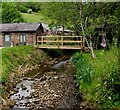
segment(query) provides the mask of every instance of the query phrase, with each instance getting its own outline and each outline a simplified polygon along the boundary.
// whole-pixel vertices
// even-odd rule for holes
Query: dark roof
[[[40,23],[7,23],[3,24],[0,24],[0,27],[3,27],[1,28],[0,29],[0,32],[26,32],[37,31],[37,29],[40,28],[38,27],[43,25]]]

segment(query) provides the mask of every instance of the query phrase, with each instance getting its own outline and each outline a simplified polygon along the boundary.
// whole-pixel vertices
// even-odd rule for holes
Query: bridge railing
[[[37,43],[39,46],[39,48],[52,48],[67,49],[83,49],[84,45],[84,40],[82,36],[38,36],[37,39]]]

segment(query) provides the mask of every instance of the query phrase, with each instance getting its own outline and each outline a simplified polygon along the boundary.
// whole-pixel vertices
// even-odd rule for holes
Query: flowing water
[[[32,85],[34,81],[30,80],[31,79],[27,80],[22,79],[21,78],[22,82],[17,84],[15,89],[17,92],[17,93],[11,96],[10,99],[15,100],[16,101],[16,105],[14,106],[13,110],[17,108],[22,108],[26,109],[24,108],[28,109],[25,107],[25,105],[27,102],[28,101],[32,102],[33,100],[34,102],[34,98],[30,98],[29,95],[30,97],[30,93],[34,92],[34,89],[31,88],[31,83]]]

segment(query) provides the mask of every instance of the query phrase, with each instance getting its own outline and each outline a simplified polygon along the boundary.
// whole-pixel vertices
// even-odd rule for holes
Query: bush
[[[92,76],[93,69],[92,69],[91,65],[87,63],[87,62],[82,55],[83,54],[80,54],[79,52],[75,54],[72,58],[72,60],[74,64],[76,71],[76,76],[75,74],[77,86],[80,85],[78,86],[83,86],[81,84],[87,83],[85,84],[90,84]]]
[[[27,7],[26,9],[26,7],[22,5],[18,5],[18,7],[17,7],[20,12],[27,13],[28,9]]]

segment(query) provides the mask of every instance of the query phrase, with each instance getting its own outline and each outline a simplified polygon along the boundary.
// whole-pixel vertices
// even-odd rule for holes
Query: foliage
[[[5,82],[7,79],[10,73],[11,72],[17,67],[26,63],[29,63],[33,65],[36,63],[39,63],[41,60],[41,56],[35,51],[38,49],[33,46],[17,46],[15,47],[9,47],[1,49],[2,53],[2,82]]]
[[[59,2],[55,3],[48,3],[46,8],[45,6],[42,11],[45,15],[46,15],[51,19],[53,19],[50,25],[51,26],[58,28],[60,26],[64,27],[63,28],[63,32],[64,30],[64,28],[67,22],[67,13],[70,13],[67,11],[71,11],[68,9],[68,4],[63,2]]]
[[[26,10],[27,9],[31,9],[35,12],[39,12],[37,11],[41,10],[41,3],[39,2],[16,2],[15,4],[17,5],[18,9],[22,12],[26,12]],[[24,7],[24,11],[23,9]],[[26,8],[26,9],[25,9],[25,8]]]
[[[96,50],[95,52],[97,59],[95,60],[91,59],[91,58],[88,53],[85,53],[82,55],[78,53],[77,53],[73,56],[73,60],[72,60],[76,70],[76,80],[78,83],[80,88],[80,92],[84,95],[82,95],[85,101],[86,100],[94,104],[94,106],[98,106],[98,105],[102,107],[103,108],[118,108],[120,107],[119,105],[120,97],[119,99],[120,92],[119,94],[120,88],[120,74],[118,70],[118,51],[116,47],[111,47],[109,51],[102,49],[104,50]],[[88,66],[89,64],[91,68],[88,70],[91,70],[91,74],[87,76],[91,76],[90,79],[91,79],[89,83],[90,84],[85,84],[80,76],[82,74],[86,74],[86,72],[85,70],[81,71],[81,68],[84,68],[86,64],[86,61]],[[86,67],[85,69],[87,69]]]
[[[81,55],[83,54],[77,53],[72,57],[72,59],[73,63],[76,69],[76,76],[75,74],[77,86],[80,85],[81,85],[85,83],[90,84],[92,76],[92,72],[93,72],[91,65],[87,63],[87,62],[83,56]]]
[[[70,2],[64,3],[66,2],[58,2],[56,3],[47,3],[47,6],[43,8],[42,7],[42,12],[46,15],[53,20],[50,26],[56,27],[59,26],[67,27],[75,31],[77,35],[81,35],[86,36],[89,41],[92,40],[93,37],[96,33],[95,29],[100,27],[104,27],[106,29],[106,33],[109,32],[107,33],[111,32],[113,37],[118,37],[119,27],[118,29],[119,25],[120,15],[118,10],[120,10],[120,3],[118,2],[73,2],[75,3]],[[64,31],[64,28],[63,29]]]
[[[2,4],[2,23],[15,23],[24,22],[24,21],[20,13],[16,7],[16,5],[14,3],[4,2]]]
[[[20,12],[27,13],[28,9],[28,8],[23,5],[17,5],[17,8]]]

